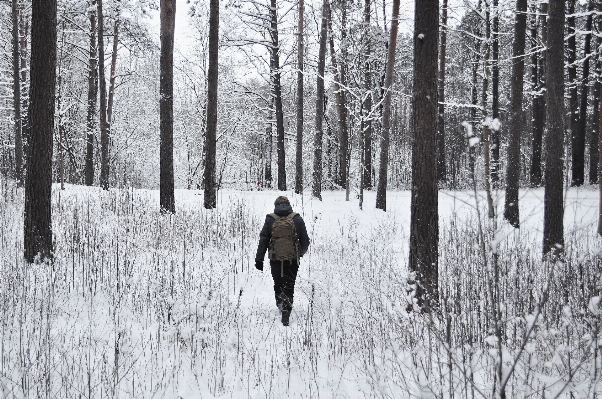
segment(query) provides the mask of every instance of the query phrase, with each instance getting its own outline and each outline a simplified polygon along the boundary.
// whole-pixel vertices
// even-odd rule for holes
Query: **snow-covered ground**
[[[22,262],[22,194],[9,187],[0,203],[0,262],[1,336],[0,397],[52,397],[281,398],[292,397],[331,398],[492,397],[499,351],[491,319],[492,303],[500,303],[503,368],[507,397],[555,397],[573,392],[573,398],[601,395],[600,314],[596,304],[602,286],[599,253],[602,246],[596,233],[599,195],[595,189],[570,189],[566,196],[565,227],[567,262],[542,263],[543,189],[520,191],[521,230],[512,229],[499,217],[487,221],[483,192],[477,200],[470,192],[439,192],[441,314],[407,314],[407,259],[409,236],[410,192],[388,192],[388,212],[374,209],[375,194],[368,191],[361,211],[356,198],[346,203],[344,192],[325,192],[322,201],[288,192],[294,210],[303,215],[312,243],[301,263],[290,327],[280,325],[269,271],[260,272],[253,267],[259,229],[279,192],[219,191],[217,210],[204,210],[201,191],[176,191],[176,215],[164,216],[158,212],[158,191],[112,190],[67,186],[65,191],[53,190],[54,265],[27,265]],[[480,251],[479,223],[483,227],[486,255]],[[496,193],[497,213],[502,213],[503,193]],[[497,257],[492,256],[491,243],[497,244]]]

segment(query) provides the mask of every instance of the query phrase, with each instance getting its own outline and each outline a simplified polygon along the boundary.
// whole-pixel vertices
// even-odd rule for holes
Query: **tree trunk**
[[[342,0],[341,3],[341,57],[340,74],[341,94],[341,111],[343,118],[339,118],[339,129],[340,133],[339,150],[340,178],[342,187],[348,192],[349,188],[349,159],[350,155],[349,142],[349,133],[346,91],[345,87],[347,83],[346,70],[347,72],[347,26],[347,0]]]
[[[545,188],[544,201],[544,228],[543,251],[544,256],[549,255],[553,256],[563,252],[564,243],[563,234],[563,137],[564,125],[563,121],[564,111],[564,66],[562,62],[551,62],[546,65],[547,102],[546,117],[547,132],[546,139],[546,157],[544,181]],[[546,58],[550,60],[562,60],[564,53],[564,34],[563,30],[565,14],[565,1],[550,1],[549,6],[547,53]]]
[[[596,42],[596,76],[597,78],[594,87],[594,125],[592,129],[592,134],[590,138],[589,148],[590,164],[589,176],[590,184],[594,184],[598,183],[598,177],[599,143],[601,118],[600,117],[600,104],[601,88],[600,75],[602,72],[601,60],[602,56],[601,52],[602,42],[602,38],[598,35]],[[598,32],[602,32],[602,17],[598,16]],[[602,12],[602,2],[598,2],[598,12]]]
[[[176,0],[160,0],[160,40],[161,44],[160,61],[160,170],[160,209],[162,213],[175,213],[174,177],[173,162],[173,59],[176,4]],[[116,37],[114,42],[116,45]]]
[[[27,42],[29,27],[28,19],[24,15],[23,6],[22,4],[20,12],[19,31],[20,29],[20,60],[21,102],[22,100],[21,109],[21,125],[22,133],[23,155],[23,165],[25,165],[28,151],[28,118],[27,114],[28,106],[28,94],[27,85],[28,79],[27,56]]]
[[[499,13],[498,0],[493,0],[492,36],[492,121],[499,120],[499,33]],[[499,183],[499,163],[500,133],[499,128],[501,125],[494,122],[491,131],[491,152],[492,158],[490,174],[492,186],[497,189]],[[524,52],[524,44],[523,46],[523,54]]]
[[[53,248],[51,214],[51,199],[52,169],[56,71],[56,46],[57,32],[56,27],[57,5],[56,0],[33,0],[32,7],[31,56],[30,81],[29,119],[31,127],[26,172],[24,221],[24,256],[27,262],[33,263],[39,255],[39,260],[53,259]]]
[[[485,6],[485,11],[486,39],[483,43],[485,57],[483,63],[484,67],[482,87],[482,112],[484,122],[487,122],[487,108],[489,80],[490,66],[490,45],[489,45],[491,34],[490,12],[486,3]],[[490,139],[491,123],[487,123],[483,123],[483,143],[484,161],[485,183],[486,195],[488,207],[488,218],[494,218],[495,214],[491,192],[490,151]]]
[[[438,307],[438,196],[436,138],[437,134],[437,113],[438,109],[437,92],[438,34],[439,28],[439,0],[415,0],[413,80],[413,93],[412,120],[414,136],[412,148],[412,183],[411,206],[410,245],[409,264],[410,270],[415,273],[418,303],[426,311]]]
[[[101,164],[100,185],[104,190],[108,190],[109,186],[109,127],[107,121],[107,110],[106,89],[106,85],[104,63],[104,25],[103,27],[104,20],[102,8],[102,0],[97,0],[98,28],[98,49],[99,61],[98,65],[99,71],[100,110],[101,149]]]
[[[312,191],[313,196],[321,200],[322,162],[323,121],[324,117],[324,81],[327,33],[327,21],[329,6],[328,0],[323,0],[319,48],[318,59],[316,101],[315,131],[314,144],[313,184]]]
[[[297,42],[298,46],[297,57],[297,97],[296,112],[297,110],[296,127],[296,131],[297,135],[296,140],[296,165],[295,188],[295,193],[300,194],[303,190],[303,158],[302,154],[303,150],[303,133],[304,111],[304,105],[303,107],[304,97],[303,73],[304,65],[303,59],[304,53],[304,40],[303,36],[304,32],[304,0],[299,0],[298,7],[298,21]]]
[[[438,178],[440,182],[446,182],[446,176],[445,141],[445,107],[444,103],[445,99],[445,79],[446,61],[447,27],[448,0],[443,0],[441,15],[441,38],[439,58],[439,78],[438,97],[439,97],[437,149],[438,149]]]
[[[219,35],[219,0],[210,0],[209,31],[209,50],[208,73],[208,80],[207,85],[208,89],[207,110],[207,128],[205,142],[206,151],[204,177],[204,207],[207,209],[212,209],[216,207],[217,198],[216,197],[216,144],[218,93],[218,57]]]
[[[97,79],[97,70],[98,64],[96,48],[96,11],[92,8],[96,5],[96,0],[92,0],[92,6],[90,9],[90,33],[88,74],[87,123],[86,151],[85,164],[85,184],[92,187],[94,180],[94,157],[95,117],[98,88]]]
[[[115,82],[116,66],[118,47],[119,37],[120,11],[118,7],[115,19],[113,41],[113,49],[111,58],[110,77],[109,91],[108,95],[107,116],[107,121],[110,127],[112,123],[112,118],[114,98],[115,86]]]
[[[571,186],[580,186],[583,182],[583,152],[581,149],[583,146],[578,132],[579,120],[578,108],[579,104],[578,97],[577,76],[576,53],[575,9],[576,0],[568,0],[568,11],[567,24],[568,28],[567,37],[567,50],[569,96],[570,118],[569,128],[571,135],[572,165],[571,168]]]
[[[519,215],[519,194],[520,172],[521,168],[520,159],[520,148],[522,121],[523,84],[524,76],[524,60],[526,24],[527,0],[517,0],[516,5],[516,17],[513,47],[513,53],[510,112],[508,158],[506,178],[506,188],[504,218],[514,227],[518,229],[520,224]]]
[[[391,112],[392,90],[395,60],[395,56],[398,27],[398,18],[399,14],[400,0],[394,0],[393,5],[390,36],[388,48],[384,87],[385,92],[384,97],[383,120],[383,135],[381,143],[381,147],[379,173],[376,202],[376,208],[386,211],[386,195],[388,172],[389,146],[391,119]],[[444,0],[444,8],[448,1]]]
[[[363,117],[364,127],[363,132],[364,144],[363,148],[364,158],[362,165],[364,188],[368,190],[372,189],[372,129],[372,84],[371,61],[371,31],[370,27],[371,13],[371,4],[372,0],[365,0],[364,11],[364,87],[363,112]]]
[[[331,62],[334,76],[335,88],[336,108],[338,119],[339,141],[339,173],[336,179],[338,185],[345,188],[347,171],[347,150],[348,146],[347,117],[346,105],[345,82],[343,81],[345,64],[344,58],[339,70],[337,63],[335,53],[333,29],[332,28],[332,13],[329,7],[328,24],[329,46],[330,50]],[[343,2],[343,20],[346,18],[345,4]],[[344,36],[345,23],[343,22],[342,32],[342,36]],[[341,42],[344,46],[343,39]]]
[[[585,159],[585,147],[586,135],[587,117],[588,99],[589,85],[588,87],[590,63],[589,61],[591,53],[591,33],[593,26],[594,0],[588,0],[588,13],[585,26],[584,45],[584,57],[582,73],[581,90],[580,104],[579,109],[578,140],[579,145],[577,158],[581,160],[580,168],[577,172],[576,176],[580,176],[581,185],[584,183]]]
[[[277,138],[277,149],[278,183],[277,181],[278,190],[282,191],[286,191],[286,166],[285,157],[284,134],[283,107],[282,102],[281,75],[280,71],[279,54],[280,47],[279,46],[277,10],[277,4],[276,0],[271,0],[270,13],[271,26],[270,27],[270,34],[272,43],[271,48],[272,55],[271,59],[272,63],[271,68],[272,80],[275,99],[276,126]]]
[[[545,118],[545,52],[538,55],[534,53],[532,56],[532,76],[533,90],[535,94],[533,98],[533,126],[532,155],[530,173],[530,179],[531,187],[537,187],[541,186],[542,174],[541,165],[542,147]],[[540,17],[541,42],[544,47],[546,43],[546,28],[547,3],[541,3]],[[534,50],[539,47],[537,32],[537,22],[535,19],[532,33]]]
[[[13,97],[14,119],[15,168],[15,178],[19,187],[23,186],[23,151],[22,128],[21,105],[21,90],[20,67],[20,55],[19,26],[19,13],[18,0],[12,0],[12,44],[13,78]]]

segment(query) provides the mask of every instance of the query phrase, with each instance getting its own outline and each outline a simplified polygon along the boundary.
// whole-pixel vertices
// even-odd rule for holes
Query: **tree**
[[[444,103],[445,99],[445,77],[447,30],[447,20],[448,2],[447,0],[443,0],[443,3],[441,13],[441,37],[439,59],[439,81],[438,94],[439,98],[437,147],[438,149],[438,178],[440,182],[446,182],[446,176],[445,141],[445,107]]]
[[[161,212],[168,213],[175,213],[174,179],[173,162],[173,63],[174,37],[176,6],[176,0],[161,0],[160,5],[160,39],[161,43],[160,66],[160,179],[160,206]]]
[[[295,192],[299,195],[303,190],[303,158],[302,154],[303,150],[303,127],[304,117],[303,113],[304,109],[303,104],[304,98],[303,75],[304,61],[303,63],[304,49],[304,42],[303,38],[304,30],[304,0],[299,0],[298,7],[297,52],[297,72],[296,113],[296,161]]]
[[[578,133],[579,117],[578,109],[579,103],[578,97],[577,74],[576,51],[575,8],[576,0],[568,0],[567,21],[568,32],[566,52],[567,53],[569,94],[569,110],[570,114],[569,127],[571,134],[572,169],[571,178],[571,186],[580,186],[583,182],[583,155],[581,150],[582,144],[580,141],[581,138]]]
[[[281,77],[279,56],[280,48],[278,32],[277,4],[276,0],[271,0],[270,12],[270,36],[272,40],[271,49],[272,54],[271,59],[271,72],[273,87],[273,92],[275,103],[277,142],[278,186],[278,190],[282,191],[286,191],[286,168],[284,138],[284,124],[282,98]]]
[[[543,250],[544,256],[550,255],[554,256],[562,253],[564,245],[563,232],[563,138],[564,123],[563,119],[564,113],[564,78],[562,62],[551,62],[546,65],[547,102],[546,117],[547,132],[546,139],[546,159],[544,181],[545,188],[544,201],[544,227]],[[547,53],[545,57],[549,60],[562,60],[564,48],[564,34],[563,29],[564,25],[565,9],[564,1],[551,1],[549,5]]]
[[[111,56],[110,74],[109,83],[109,87],[107,109],[107,121],[110,127],[112,122],[112,117],[114,100],[116,77],[116,66],[118,51],[119,36],[120,16],[120,9],[118,4],[117,8],[115,18],[113,34],[113,48]],[[172,45],[173,48],[173,42]]]
[[[437,134],[437,113],[438,109],[437,88],[438,37],[439,29],[439,0],[415,0],[414,39],[412,126],[414,136],[412,148],[412,179],[409,269],[416,274],[416,296],[420,305],[427,311],[438,306],[438,199],[436,138]]]
[[[545,51],[538,55],[537,51],[547,42],[547,3],[541,3],[540,8],[539,26],[541,33],[541,46],[538,40],[537,30],[538,24],[537,19],[534,15],[531,29],[532,39],[532,55],[531,60],[532,90],[534,94],[533,99],[533,125],[532,154],[530,172],[530,183],[532,187],[540,187],[542,177],[541,160],[543,136],[545,119],[545,96],[543,92],[545,85]]]
[[[96,44],[96,12],[94,8],[97,0],[92,0],[92,6],[89,10],[90,29],[89,50],[88,77],[87,117],[86,155],[85,156],[85,184],[92,187],[94,180],[94,138],[95,124],[94,122],[98,90],[97,75],[98,62]]]
[[[391,107],[392,89],[398,28],[398,18],[399,14],[400,0],[394,0],[393,5],[390,35],[387,57],[384,88],[385,92],[383,114],[383,136],[381,142],[381,146],[378,187],[377,188],[376,208],[386,211],[386,197],[389,150],[389,141],[391,121]],[[444,0],[444,7],[448,3]]]
[[[15,159],[15,178],[19,187],[23,184],[23,151],[22,128],[21,105],[21,90],[20,67],[20,52],[19,29],[19,13],[18,0],[12,0],[11,21],[12,19],[12,50],[13,82],[13,97],[14,119]]]
[[[596,61],[595,65],[596,71],[595,76],[597,77],[594,84],[593,98],[594,96],[593,124],[594,124],[590,138],[589,148],[590,162],[589,178],[590,184],[594,184],[598,183],[599,144],[600,130],[600,104],[601,88],[600,75],[602,72],[602,59],[601,61],[602,37],[598,36],[596,42]],[[602,31],[602,18],[598,17],[598,32]],[[598,12],[602,12],[602,2],[598,2]]]
[[[314,142],[313,184],[312,189],[312,195],[321,200],[322,162],[322,152],[324,109],[324,84],[325,62],[327,34],[327,21],[329,5],[328,0],[323,0],[322,7],[322,11],[318,59],[316,99],[315,131]]]
[[[499,9],[498,0],[493,0],[492,36],[492,120],[499,120]],[[499,156],[500,138],[499,123],[496,123],[491,131],[491,153],[493,159],[491,163],[491,180],[493,187],[497,187],[499,179]],[[523,45],[523,54],[524,52],[524,43]]]
[[[212,209],[216,207],[216,183],[215,179],[216,173],[216,142],[217,120],[218,65],[219,27],[219,0],[210,0],[209,23],[209,54],[208,67],[207,90],[207,125],[205,139],[205,167],[203,179],[204,183],[204,207],[207,209]]]
[[[526,22],[527,0],[517,0],[516,7],[515,32],[514,32],[511,93],[511,113],[509,126],[510,136],[508,151],[508,157],[506,179],[506,188],[504,218],[515,228],[519,228],[519,194],[520,164],[520,143],[522,124],[522,105],[523,95],[524,61]]]
[[[26,174],[24,222],[24,256],[27,262],[33,263],[39,255],[39,260],[52,259],[53,253],[51,205],[52,165],[55,104],[56,62],[56,44],[57,32],[56,28],[57,6],[56,0],[32,0],[31,54],[29,112],[29,141]]]
[[[109,186],[109,128],[107,120],[107,103],[106,86],[104,62],[105,57],[104,46],[104,21],[102,5],[103,5],[103,0],[97,0],[98,28],[98,52],[99,60],[98,64],[99,72],[100,110],[101,149],[101,164],[100,185],[104,190],[108,190]]]
[[[363,155],[361,184],[362,196],[364,188],[370,190],[372,187],[372,100],[371,41],[371,28],[370,24],[371,18],[371,4],[372,0],[365,0],[364,9],[364,74],[363,78],[364,88],[362,108],[362,128],[361,126],[363,140],[362,153]]]

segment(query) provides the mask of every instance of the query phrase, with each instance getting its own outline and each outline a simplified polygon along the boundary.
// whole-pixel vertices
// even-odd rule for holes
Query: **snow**
[[[347,203],[344,192],[323,192],[323,201],[290,192],[221,190],[216,210],[204,210],[201,191],[176,190],[176,215],[160,215],[157,190],[109,190],[66,185],[66,190],[53,189],[53,224],[56,246],[55,265],[25,265],[20,258],[22,243],[22,190],[0,202],[0,299],[2,303],[0,397],[32,397],[47,391],[57,397],[87,396],[196,398],[215,397],[249,398],[449,397],[450,389],[463,390],[468,371],[476,389],[491,396],[497,358],[497,338],[489,328],[486,295],[469,299],[473,289],[488,280],[486,270],[475,261],[480,250],[475,229],[480,222],[485,230],[489,260],[495,247],[509,294],[529,296],[512,288],[532,278],[531,294],[539,302],[547,271],[539,262],[542,245],[543,189],[520,190],[521,231],[514,229],[499,217],[494,221],[476,219],[476,206],[485,209],[484,193],[440,191],[440,294],[461,302],[462,312],[449,314],[454,323],[451,349],[445,337],[446,319],[406,312],[407,300],[416,300],[406,285],[410,212],[410,192],[387,192],[388,212],[375,209],[375,192],[365,192],[364,209],[360,211],[356,197]],[[253,268],[259,230],[277,195],[288,195],[294,210],[303,216],[312,242],[299,271],[290,328],[282,327],[274,302],[271,275]],[[539,319],[510,383],[523,393],[546,384],[547,395],[573,389],[575,397],[589,397],[602,388],[591,377],[592,351],[582,350],[583,367],[571,389],[561,385],[565,339],[552,311]],[[571,189],[566,193],[565,230],[568,251],[575,247],[586,266],[601,246],[596,234],[598,192],[592,189]],[[534,307],[517,308],[523,301],[505,296],[501,309],[507,317],[507,334],[515,333],[515,343],[503,342],[504,373],[523,339],[521,333],[534,322]],[[589,296],[582,307],[591,311],[583,316],[573,303],[559,307],[557,317],[571,317],[575,348],[587,331],[585,318],[599,316],[599,296]],[[494,192],[496,214],[502,214],[503,192]],[[453,389],[449,384],[448,355],[453,357]],[[595,282],[600,270],[585,268]],[[513,247],[533,255],[522,259]]]

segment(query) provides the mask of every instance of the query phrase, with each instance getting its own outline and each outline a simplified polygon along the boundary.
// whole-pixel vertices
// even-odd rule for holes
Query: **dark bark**
[[[386,194],[388,174],[389,146],[391,119],[391,112],[392,90],[395,60],[395,56],[398,28],[398,18],[399,14],[400,0],[393,0],[393,6],[390,35],[388,47],[386,71],[385,71],[383,115],[383,136],[381,142],[381,147],[379,173],[379,177],[376,200],[376,208],[386,211]],[[448,2],[445,0],[444,5]]]
[[[15,178],[19,187],[23,185],[23,151],[22,128],[21,103],[21,90],[20,67],[20,52],[19,29],[19,13],[18,0],[12,0],[12,45],[13,79],[13,98],[14,120],[15,166]]]
[[[312,195],[321,200],[322,160],[324,105],[324,81],[327,35],[327,21],[329,6],[328,0],[323,0],[321,21],[320,36],[318,59],[316,99],[315,133],[314,140],[314,155]]]
[[[21,121],[23,145],[23,163],[25,166],[26,158],[28,152],[27,148],[28,132],[28,119],[27,115],[28,105],[28,90],[26,90],[28,76],[27,61],[27,41],[29,28],[29,24],[28,20],[24,14],[22,5],[21,9],[19,25],[20,25],[20,58],[21,90],[21,98],[22,102],[21,111]]]
[[[445,152],[445,107],[444,103],[445,99],[445,80],[447,36],[447,16],[448,0],[443,0],[441,15],[441,37],[439,59],[439,79],[438,94],[439,98],[438,113],[438,134],[437,138],[438,160],[438,178],[440,182],[445,182],[447,179]]]
[[[346,92],[344,87],[347,85],[347,43],[347,7],[346,0],[342,0],[341,4],[342,8],[341,13],[341,54],[340,77],[340,82],[343,87],[341,93],[342,109],[341,111],[343,118],[339,118],[339,129],[340,133],[339,148],[340,182],[341,180],[341,186],[349,190],[349,159],[350,155],[349,142],[349,133]]]
[[[533,128],[532,151],[530,174],[530,183],[532,187],[537,187],[541,186],[542,174],[541,163],[543,138],[545,119],[545,95],[544,91],[545,85],[545,52],[538,55],[534,53],[532,56],[532,83],[533,91],[536,93],[533,98]],[[541,42],[545,47],[546,41],[546,31],[547,3],[542,3],[540,11],[540,29],[542,38]],[[537,32],[537,21],[535,21],[532,31],[532,37],[534,49],[539,47]]]
[[[600,76],[602,72],[602,56],[601,52],[602,44],[602,38],[598,36],[596,42],[596,81],[594,87],[594,109],[592,134],[590,138],[589,148],[590,164],[589,176],[590,184],[596,184],[599,180],[599,171],[598,167],[599,155],[599,148],[600,126],[601,121],[600,114],[600,105],[601,87]],[[602,17],[598,16],[597,20],[598,28],[598,32],[602,32]],[[598,2],[598,12],[602,12],[602,2]]]
[[[493,0],[492,36],[492,119],[494,120],[499,119],[499,15],[498,0]],[[495,128],[491,130],[491,152],[492,158],[490,174],[493,188],[498,188],[499,176],[499,166],[500,130]],[[524,43],[523,45],[523,54],[524,52]]]
[[[175,213],[174,177],[173,164],[173,59],[176,4],[176,0],[161,0],[160,5],[160,40],[161,44],[160,59],[160,97],[159,101],[160,115],[160,209],[162,213]]]
[[[579,110],[579,120],[577,133],[579,146],[577,149],[579,153],[575,156],[580,162],[577,166],[579,169],[574,172],[573,176],[579,177],[574,180],[576,186],[584,183],[585,161],[585,153],[586,131],[589,87],[588,84],[589,78],[591,47],[591,35],[593,20],[594,5],[594,0],[588,0],[588,15],[586,19],[584,42],[584,58],[582,71],[581,92]]]
[[[347,177],[347,154],[348,142],[347,119],[346,100],[344,76],[345,64],[344,58],[339,68],[336,58],[332,25],[332,13],[329,7],[328,24],[329,43],[331,62],[334,76],[336,108],[338,119],[339,143],[339,173],[336,179],[338,185],[345,188]],[[343,22],[346,16],[345,4],[342,4],[343,10]],[[344,35],[345,23],[343,23],[342,32],[342,45],[344,41]]]
[[[97,0],[98,35],[98,50],[99,60],[98,64],[99,72],[100,109],[101,150],[101,164],[100,185],[104,190],[108,190],[109,186],[109,127],[107,121],[107,106],[106,85],[104,63],[104,58],[105,54],[104,49],[104,20],[102,8],[102,0]]]
[[[113,38],[113,46],[111,58],[110,74],[109,85],[108,100],[107,109],[107,122],[111,127],[112,121],[113,107],[114,99],[115,85],[116,65],[118,48],[119,38],[119,26],[120,22],[119,9],[115,18]]]
[[[296,117],[296,164],[295,187],[295,193],[300,194],[303,190],[303,134],[304,112],[303,101],[304,103],[304,89],[303,74],[304,64],[303,60],[304,52],[304,42],[303,38],[304,30],[304,0],[299,0],[298,7],[298,18],[297,41],[298,48],[297,51],[297,90],[296,94],[297,98],[296,109],[297,114]]]
[[[283,112],[280,65],[279,58],[279,53],[280,47],[278,33],[277,6],[276,0],[271,0],[270,13],[271,27],[270,25],[271,47],[272,54],[271,59],[272,64],[271,69],[273,89],[273,94],[275,98],[276,129],[277,135],[277,163],[278,169],[277,173],[278,183],[277,181],[278,190],[282,191],[286,191],[286,167],[285,156],[284,133],[284,127]]]
[[[418,304],[427,311],[438,306],[438,198],[436,142],[437,130],[437,113],[438,109],[437,92],[438,35],[439,27],[439,0],[415,0],[413,80],[413,93],[412,120],[414,136],[412,150],[412,180],[409,265],[416,278]]]
[[[88,74],[87,121],[86,151],[85,164],[85,184],[92,187],[94,180],[94,149],[95,127],[95,116],[96,110],[98,89],[97,80],[97,70],[98,64],[96,42],[96,11],[90,8],[90,31],[89,54]],[[96,0],[92,0],[92,8],[96,4]]]
[[[583,143],[580,140],[578,132],[579,119],[578,106],[579,108],[576,56],[576,42],[575,19],[575,6],[576,0],[568,0],[567,21],[568,32],[566,54],[567,52],[569,95],[569,109],[570,113],[569,122],[569,126],[571,137],[572,164],[571,169],[571,186],[580,186],[583,182],[583,155],[579,156],[582,152]]]
[[[371,49],[371,29],[370,25],[371,19],[371,4],[372,0],[365,0],[364,9],[364,80],[364,84],[363,115],[363,153],[364,155],[362,164],[363,168],[362,173],[363,187],[369,191],[372,187],[372,114],[372,92]]]
[[[513,227],[518,228],[520,223],[519,216],[519,203],[520,163],[520,148],[522,121],[523,84],[524,76],[524,60],[526,24],[527,0],[517,0],[516,5],[516,13],[515,28],[513,46],[510,116],[509,127],[508,159],[506,177],[506,188],[504,217]]]
[[[24,225],[24,256],[27,262],[33,263],[38,255],[40,260],[53,258],[53,248],[51,214],[51,197],[53,142],[55,103],[56,64],[57,48],[56,44],[57,34],[56,26],[57,6],[56,0],[32,0],[31,56],[29,110],[28,114],[31,127],[26,171]]]
[[[204,183],[204,207],[207,209],[212,209],[216,207],[216,153],[217,110],[218,100],[217,96],[218,92],[218,66],[219,32],[219,0],[210,0],[209,39],[208,86],[207,115],[207,128],[205,140],[205,148],[206,154],[205,158]]]
[[[544,256],[561,254],[564,246],[563,231],[563,137],[564,125],[563,121],[564,111],[564,78],[562,62],[551,62],[546,65],[547,102],[546,117],[547,132],[545,140],[546,146],[546,159],[544,183],[545,187],[544,202],[544,228],[543,251]],[[548,60],[562,60],[564,47],[564,28],[565,1],[551,1],[549,5],[547,55]]]

